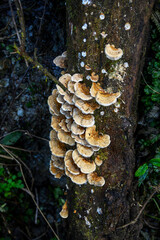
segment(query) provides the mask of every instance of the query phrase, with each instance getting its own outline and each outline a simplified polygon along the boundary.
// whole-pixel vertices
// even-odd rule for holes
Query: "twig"
[[[25,130],[25,134],[31,137],[34,137],[41,140],[46,141],[48,142],[49,140],[35,135],[30,133],[28,130]]]
[[[25,46],[26,36],[25,23],[23,11],[22,5],[20,0],[14,0],[16,6],[18,18],[19,18],[19,22],[21,27],[21,41],[20,48],[22,52],[25,52]],[[28,68],[28,63],[26,58],[25,61],[26,65]]]
[[[9,4],[11,12],[12,18],[12,19],[15,29],[20,46],[21,44],[21,40],[17,27],[15,20],[14,14],[11,2],[11,0],[9,0]]]
[[[1,216],[4,222],[4,226],[6,227],[8,234],[12,236],[12,234],[11,229],[10,229],[6,220],[3,214],[1,212]]]
[[[137,216],[134,220],[129,223],[117,228],[118,229],[120,229],[128,227],[130,225],[132,225],[136,223],[143,212],[146,206],[152,198],[154,195],[155,194],[160,190],[160,185],[159,185],[157,186],[156,186],[154,191],[153,192],[146,201],[143,205],[143,206],[139,212]]]
[[[22,151],[31,153],[32,152],[37,152],[39,151],[28,150],[24,149],[11,146],[2,144],[4,147],[8,148]]]
[[[143,79],[147,86],[154,92],[158,94],[160,94],[160,92],[158,92],[151,87],[146,81],[142,72],[141,72]]]
[[[48,225],[51,230],[54,234],[58,240],[60,240],[60,239],[53,229],[51,225],[48,221],[47,219],[41,210],[36,201],[34,196],[31,191],[29,187],[24,174],[23,169],[21,164],[17,158],[17,157],[14,156],[12,152],[9,151],[9,150],[2,146],[2,147],[10,156],[14,158],[14,160],[18,163],[22,176],[24,182],[27,189],[30,194],[28,195],[30,195],[32,199],[39,211],[42,216]]]
[[[4,41],[3,40],[11,38],[17,34],[15,33],[9,36],[0,37],[0,41]]]
[[[43,13],[41,19],[39,28],[38,33],[38,34],[34,48],[35,49],[36,49],[39,39],[39,37],[41,32],[42,24],[44,18],[46,7],[47,1],[49,0],[45,0],[44,8]]]
[[[68,92],[68,89],[60,82],[45,68],[37,61],[32,59],[26,52],[21,51],[20,47],[19,49],[18,47],[15,43],[14,46],[14,47],[17,54],[18,54],[29,62],[36,68],[40,71],[46,76],[52,80],[54,82],[60,86],[64,91]]]
[[[18,228],[17,230],[23,234],[28,240],[31,240],[26,233],[25,233],[20,229]]]
[[[20,0],[14,0],[17,10],[18,18],[19,16],[19,21],[21,28],[21,47],[22,51],[25,51],[25,46],[26,36],[25,23],[23,10],[22,5]]]
[[[35,219],[35,224],[37,224],[38,214],[38,208],[36,206]],[[35,188],[35,192],[37,205],[39,205],[38,195],[37,188]]]
[[[144,219],[145,224],[149,227],[153,229],[158,230],[160,228],[156,227],[155,227],[151,225]]]
[[[0,154],[0,158],[3,158],[12,160],[14,159],[10,157],[5,155]],[[0,164],[1,164],[1,163],[0,162]]]
[[[40,137],[30,133],[28,130],[24,130],[18,129],[17,130],[10,132],[9,133],[4,135],[0,137],[0,139],[3,138],[9,134],[19,131],[17,132],[21,132],[25,134],[26,135],[31,136],[29,137],[34,137],[41,140],[46,141],[48,142],[49,140],[45,138]]]
[[[46,232],[37,237],[31,240],[36,240],[40,239],[44,236],[46,236]]]

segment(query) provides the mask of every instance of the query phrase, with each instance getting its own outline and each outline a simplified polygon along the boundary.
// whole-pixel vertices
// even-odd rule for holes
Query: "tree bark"
[[[88,184],[80,186],[69,182],[68,199],[69,216],[68,221],[68,232],[67,239],[82,240],[100,240],[109,239],[116,240],[139,239],[139,232],[142,226],[139,221],[135,224],[118,230],[118,227],[130,222],[137,216],[138,210],[138,205],[135,201],[133,187],[133,179],[135,168],[134,135],[136,126],[138,93],[141,69],[142,69],[146,47],[149,25],[149,21],[154,2],[154,0],[143,0],[139,1],[133,0],[94,0],[89,4],[82,4],[88,1],[72,0],[67,0],[67,20],[68,42],[67,46],[68,58],[68,70],[71,74],[79,72],[84,74],[85,78],[84,82],[89,86],[92,84],[86,78],[92,71],[99,75],[99,81],[103,88],[110,88],[114,92],[120,90],[122,94],[119,100],[120,107],[116,113],[114,104],[108,107],[102,107],[95,112],[96,125],[99,132],[109,134],[111,138],[111,143],[108,148],[99,151],[100,158],[103,160],[103,165],[98,168],[98,173],[105,178],[106,184],[102,187],[95,187]],[[107,58],[104,52],[105,44],[114,44],[116,48],[121,48],[123,51],[123,57],[117,61],[112,61]],[[116,66],[125,63],[126,68],[120,74],[122,78],[118,78],[117,73]],[[83,62],[91,67],[91,71],[87,72],[83,66]],[[125,30],[125,23],[130,23],[130,30]],[[100,19],[100,14],[104,14],[104,19]],[[86,52],[86,57],[82,57],[82,52]],[[110,75],[112,72],[115,77],[111,79]],[[84,24],[87,24],[87,28],[83,30]],[[105,70],[108,74],[101,73]],[[105,38],[101,36],[107,34]]]

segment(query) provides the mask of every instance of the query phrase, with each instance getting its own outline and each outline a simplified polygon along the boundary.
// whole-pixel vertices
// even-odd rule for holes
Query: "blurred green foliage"
[[[151,35],[152,39],[152,43],[151,52],[152,58],[148,65],[147,70],[146,72],[145,70],[145,78],[147,82],[147,84],[144,89],[144,96],[142,99],[143,102],[147,110],[149,110],[155,103],[160,104],[160,34],[157,29],[152,29],[152,33]]]

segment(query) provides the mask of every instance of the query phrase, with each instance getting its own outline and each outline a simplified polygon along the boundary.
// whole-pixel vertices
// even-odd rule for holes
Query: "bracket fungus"
[[[60,169],[55,167],[54,163],[51,159],[50,164],[50,172],[53,176],[54,175],[55,178],[60,178],[64,175],[64,171]]]
[[[105,47],[105,53],[107,58],[111,60],[112,60],[116,61],[114,60],[119,60],[123,55],[123,50],[120,48],[116,49],[114,45],[107,44]]]
[[[66,51],[62,53],[62,55],[56,57],[53,61],[53,63],[57,66],[61,68],[67,68],[67,52]]]
[[[75,95],[81,99],[84,100],[88,100],[92,99],[92,95],[91,97],[89,89],[85,84],[86,83],[76,83],[74,86],[75,91]]]
[[[60,216],[63,218],[67,218],[68,217],[68,213],[67,200],[63,206],[62,207],[62,211],[61,209]]]
[[[79,109],[75,108],[73,110],[73,118],[76,123],[77,124],[83,127],[90,127],[94,125],[95,121],[94,116],[90,114],[83,114]]]
[[[110,143],[110,136],[106,134],[102,135],[98,135],[100,134],[96,131],[96,127],[95,125],[91,127],[89,127],[87,128],[85,134],[85,138],[88,143],[93,146],[96,146],[102,148],[106,148]]]
[[[99,78],[98,73],[97,75],[94,71],[93,73],[92,71],[91,76],[90,78],[92,82],[98,82]]]
[[[57,136],[60,142],[67,144],[71,146],[74,146],[75,144],[75,140],[71,137],[71,133],[69,132],[70,133],[63,131],[61,128],[60,132],[59,130]]]
[[[73,150],[68,150],[65,155],[64,161],[65,165],[65,166],[70,173],[74,175],[77,175],[81,173],[80,170],[74,162],[72,156],[72,154]]]
[[[67,91],[65,91],[58,85],[56,85],[57,89],[54,89],[51,96],[49,96],[48,101],[49,109],[52,115],[51,125],[52,129],[50,133],[50,139],[49,144],[52,154],[50,164],[50,171],[56,178],[60,178],[65,174],[74,183],[79,185],[88,183],[92,185],[102,187],[105,183],[103,176],[97,176],[96,167],[101,165],[104,162],[99,159],[98,151],[102,148],[106,148],[110,143],[110,136],[106,134],[101,134],[96,130],[94,113],[96,109],[98,109],[102,106],[109,106],[117,101],[117,99],[121,94],[120,92],[112,93],[108,92],[104,89],[101,86],[98,82],[99,76],[92,72],[88,80],[91,82],[91,89],[83,82],[83,75],[79,73],[76,73],[72,76],[67,73],[63,75],[59,78],[59,82],[64,85]],[[67,201],[62,208],[60,215],[64,218],[68,217]],[[120,52],[119,49],[112,49],[115,61],[115,55],[116,51]],[[112,44],[111,48],[113,48]]]
[[[89,174],[88,173],[87,178],[88,182],[92,185],[97,186],[103,186],[105,184],[105,180],[102,176],[98,176],[96,172],[93,172]]]
[[[59,78],[59,82],[63,84],[65,88],[66,87],[67,88],[68,83],[71,78],[71,75],[69,74],[65,74],[63,75]],[[66,92],[58,85],[56,85],[58,91],[61,95],[65,95]]]
[[[93,161],[91,162],[87,159],[86,159],[81,155],[79,153],[77,149],[73,151],[72,156],[74,163],[80,168],[81,172],[87,174],[95,171],[96,167],[95,163]]]

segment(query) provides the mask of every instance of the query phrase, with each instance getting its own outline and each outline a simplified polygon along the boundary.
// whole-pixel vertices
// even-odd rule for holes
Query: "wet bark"
[[[68,44],[67,48],[69,61],[68,69],[70,73],[74,73],[78,72],[83,73],[85,77],[85,83],[90,86],[90,82],[86,78],[92,72],[97,73],[101,77],[99,81],[104,88],[110,88],[114,92],[120,90],[122,94],[119,100],[120,107],[117,113],[117,108],[113,105],[106,107],[102,107],[95,113],[96,125],[99,132],[109,134],[111,138],[111,143],[109,147],[99,151],[100,158],[103,160],[103,165],[98,168],[98,173],[104,177],[107,183],[102,187],[94,187],[88,184],[79,186],[69,182],[68,199],[69,216],[68,221],[68,234],[67,239],[82,240],[96,240],[109,239],[116,240],[139,239],[139,232],[142,226],[139,221],[135,224],[123,229],[116,229],[129,222],[135,218],[138,212],[138,205],[135,201],[134,196],[133,179],[135,168],[134,135],[136,126],[138,91],[141,71],[143,64],[146,47],[149,25],[149,21],[154,2],[154,0],[143,0],[139,1],[133,0],[101,0],[87,1],[93,3],[84,5],[81,0],[67,0],[68,38]],[[123,51],[123,57],[117,61],[112,61],[106,58],[104,50],[106,44],[114,44],[116,48],[121,48]],[[91,66],[91,71],[87,72],[83,66],[83,62]],[[123,69],[121,73],[116,70],[119,65],[129,67]],[[125,30],[125,23],[130,23],[130,30]],[[99,18],[102,13],[106,17],[102,20]],[[86,52],[86,57],[82,57],[82,52]],[[86,26],[87,23],[87,27],[84,31],[82,26]],[[107,74],[101,73],[105,70]],[[101,36],[107,34],[105,38]],[[121,78],[117,75],[121,74]],[[114,78],[110,77],[114,74]],[[104,113],[103,117],[101,112]]]

